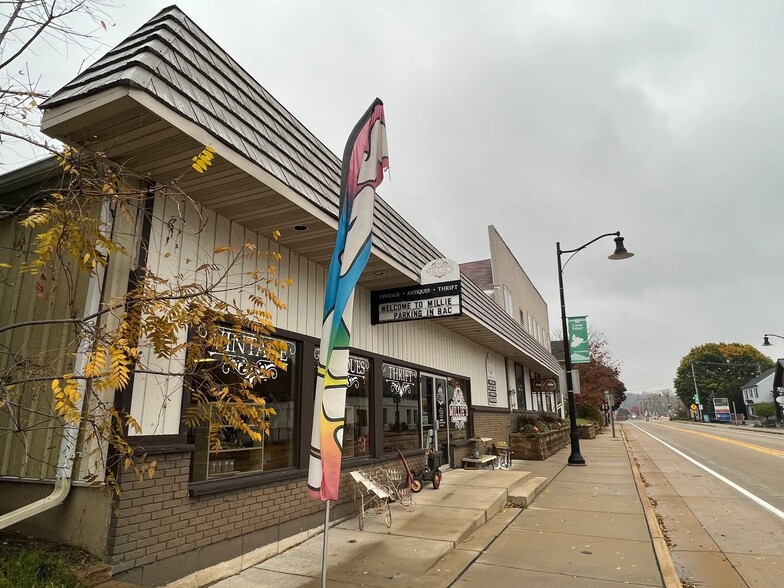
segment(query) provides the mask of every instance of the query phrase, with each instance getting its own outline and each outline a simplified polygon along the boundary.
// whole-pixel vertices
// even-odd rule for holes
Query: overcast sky
[[[560,330],[555,243],[573,249],[601,234],[621,230],[634,259],[608,262],[613,240],[599,241],[577,255],[564,270],[567,314],[588,316],[590,326],[603,332],[622,367],[621,378],[632,393],[670,388],[679,359],[697,344],[723,341],[760,345],[765,331],[784,335],[782,236],[784,229],[784,3],[777,1],[497,1],[251,1],[180,0],[178,5],[335,153],[341,153],[348,133],[374,96],[385,101],[392,177],[380,193],[446,255],[460,262],[489,258],[487,225],[495,225],[549,305],[550,331]],[[107,11],[114,24],[97,35],[106,46],[87,59],[76,50],[59,56],[42,44],[30,68],[41,73],[40,88],[53,91],[171,2],[135,0]],[[772,357],[784,357],[784,340],[774,338],[775,348],[760,348]]]

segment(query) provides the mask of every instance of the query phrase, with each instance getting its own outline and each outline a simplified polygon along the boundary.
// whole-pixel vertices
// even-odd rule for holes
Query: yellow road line
[[[692,434],[701,436],[715,440],[724,442],[755,450],[766,454],[778,457],[784,457],[784,451],[769,448],[722,437],[699,431],[695,431],[687,428],[678,427],[670,425],[658,424],[660,426]]]

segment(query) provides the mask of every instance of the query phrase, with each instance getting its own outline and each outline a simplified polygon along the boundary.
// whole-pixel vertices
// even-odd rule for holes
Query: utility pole
[[[697,410],[698,420],[702,422],[702,415],[698,389],[696,379],[694,368],[694,362],[690,363],[693,379],[695,393],[694,398],[695,403],[697,406]]]

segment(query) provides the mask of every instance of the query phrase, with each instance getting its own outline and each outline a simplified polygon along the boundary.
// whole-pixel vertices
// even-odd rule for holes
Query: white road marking
[[[784,511],[782,511],[735,483],[689,456],[661,439],[644,430],[636,424],[630,423],[637,429],[660,443],[672,451],[718,479],[775,515],[784,521]]]

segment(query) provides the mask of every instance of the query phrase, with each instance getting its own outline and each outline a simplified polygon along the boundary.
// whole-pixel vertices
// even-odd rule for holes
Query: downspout
[[[46,511],[63,503],[70,492],[74,461],[81,421],[69,423],[64,426],[58,459],[54,489],[49,495],[35,502],[0,516],[0,530]],[[84,316],[94,315],[100,310],[101,296],[105,278],[105,266],[98,265],[95,275],[91,277],[85,302]],[[84,373],[90,350],[89,345],[82,341],[75,360],[74,373]],[[81,416],[86,392],[86,382],[80,386],[80,394],[74,405],[77,411]],[[111,219],[108,203],[105,200],[102,210],[102,221],[108,223]],[[91,331],[97,324],[97,316],[84,323]]]

